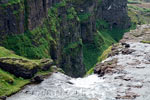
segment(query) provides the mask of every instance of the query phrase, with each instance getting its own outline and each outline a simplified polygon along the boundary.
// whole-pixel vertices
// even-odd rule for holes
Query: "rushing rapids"
[[[82,78],[72,78],[61,73],[55,73],[50,76],[41,83],[37,85],[32,85],[26,86],[23,90],[16,94],[6,99],[9,100],[118,100],[116,99],[123,100],[150,100],[150,48],[150,44],[146,43],[140,43],[142,37],[140,37],[134,41],[133,42],[134,38],[127,38],[130,32],[125,35],[125,39],[121,40],[131,45],[127,48],[132,50],[133,51],[128,54],[124,54],[121,52],[117,55],[108,58],[104,61],[103,62],[107,61],[111,61],[113,59],[117,59],[116,67],[115,67],[113,72],[105,74],[103,77],[99,77],[99,76],[95,74]],[[150,34],[150,30],[148,30],[150,27],[145,27],[147,28],[139,28],[146,31],[139,31],[143,34],[138,33],[138,36],[136,35],[136,39],[139,36],[146,36],[142,33],[145,32],[147,36],[149,36]],[[135,30],[133,33],[135,32],[137,34],[138,30]]]

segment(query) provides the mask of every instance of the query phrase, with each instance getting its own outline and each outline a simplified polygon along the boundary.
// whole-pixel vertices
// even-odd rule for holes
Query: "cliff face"
[[[32,30],[43,23],[43,19],[47,16],[47,12],[50,7],[60,1],[61,0],[20,0],[12,2],[8,0],[2,0],[0,3],[0,11],[1,9],[0,16],[0,34],[19,34],[24,33],[27,29]]]
[[[108,23],[112,26],[110,27],[113,27],[128,28],[130,25],[129,18],[126,16],[128,16],[127,11],[127,0],[103,0],[102,3],[102,7],[101,5],[102,9],[102,18],[108,22],[110,22]]]
[[[42,54],[44,52],[45,55],[49,55],[57,62],[59,66],[63,68],[66,73],[71,76],[77,77],[85,75],[85,68],[83,62],[83,43],[94,43],[94,36],[98,34],[97,31],[98,30],[96,26],[98,22],[104,21],[108,23],[110,29],[114,27],[119,28],[127,28],[130,26],[129,19],[127,15],[127,11],[126,9],[127,5],[127,0],[81,0],[83,1],[77,0],[22,0],[19,2],[4,2],[4,0],[0,4],[0,35],[4,34],[1,42],[0,40],[0,44],[6,47],[15,51],[17,46],[11,47],[7,44],[13,44],[8,41],[6,37],[10,34],[16,35],[17,34],[21,34],[21,36],[24,32],[23,38],[25,34],[26,38],[20,39],[18,41],[23,41],[23,48],[17,49],[18,50],[24,50],[25,56],[29,57],[31,53],[32,53],[34,59],[38,56],[34,56],[34,52],[36,51],[36,47],[42,50]],[[31,45],[27,45],[24,43],[27,37]],[[32,52],[26,54],[26,47],[31,48],[28,50]],[[103,42],[103,38],[99,38],[102,40],[99,40]],[[39,51],[35,54],[38,55]],[[39,41],[38,39],[43,39]],[[25,32],[29,32],[28,34]]]

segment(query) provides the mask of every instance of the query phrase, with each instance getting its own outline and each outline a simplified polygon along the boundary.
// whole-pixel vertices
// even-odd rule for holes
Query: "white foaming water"
[[[23,90],[16,94],[8,98],[7,100],[114,100],[115,99],[110,99],[113,95],[114,96],[111,92],[113,92],[114,88],[105,82],[104,79],[101,78],[94,74],[83,78],[77,78],[77,79],[69,77],[61,73],[53,73],[49,78],[44,80],[41,84],[37,85],[32,85],[28,86]],[[110,95],[108,94],[112,94],[112,95],[108,97],[109,99],[108,99],[107,99],[107,95]]]
[[[74,86],[82,88],[90,88],[95,86],[95,84],[99,83],[99,84],[105,81],[99,77],[97,76],[99,75],[94,74],[89,76],[88,76],[84,78],[79,78],[70,80],[71,83],[72,81],[73,85]]]

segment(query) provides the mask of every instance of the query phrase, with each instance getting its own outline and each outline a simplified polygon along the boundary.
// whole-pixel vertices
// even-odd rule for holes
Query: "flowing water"
[[[6,99],[9,100],[117,100],[115,99],[124,100],[150,100],[150,44],[145,44],[136,42],[134,43],[130,42],[132,43],[128,43],[131,45],[130,49],[134,49],[136,51],[131,54],[127,55],[120,54],[113,57],[111,57],[105,60],[110,60],[118,57],[118,61],[117,66],[122,66],[118,72],[111,74],[106,74],[106,75],[102,77],[97,77],[99,76],[94,74],[83,78],[72,78],[61,73],[55,73],[50,76],[41,83],[37,85],[32,85],[26,86],[23,90],[16,94]]]

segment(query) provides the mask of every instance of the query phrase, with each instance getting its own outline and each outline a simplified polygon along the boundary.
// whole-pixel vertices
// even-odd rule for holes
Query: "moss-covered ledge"
[[[34,78],[36,76],[46,76],[50,75],[54,72],[60,71],[58,72],[64,72],[61,69],[54,66],[55,64],[52,59],[45,59],[47,58],[41,59],[28,59],[24,57],[16,55],[14,52],[7,49],[1,46],[0,47],[0,100],[1,100],[1,96],[9,96],[19,91],[21,88],[30,83],[32,83],[32,78]]]

